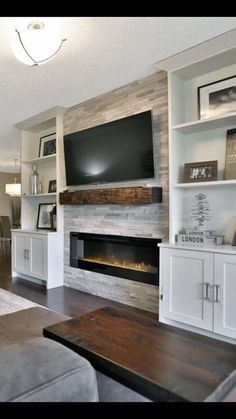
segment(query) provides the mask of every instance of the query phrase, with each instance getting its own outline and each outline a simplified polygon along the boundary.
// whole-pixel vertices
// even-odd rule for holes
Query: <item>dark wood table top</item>
[[[65,345],[88,359],[97,370],[113,378],[154,401],[202,401],[215,390],[218,385],[236,368],[236,349],[235,345],[223,342],[197,334],[159,323],[157,319],[157,315],[127,306],[121,305],[118,307],[106,307],[91,312],[80,317],[62,322],[45,328],[44,336],[55,340]]]

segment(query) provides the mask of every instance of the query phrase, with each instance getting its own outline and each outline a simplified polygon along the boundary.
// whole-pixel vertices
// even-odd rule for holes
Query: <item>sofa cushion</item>
[[[136,392],[120,383],[101,373],[96,371],[99,399],[100,402],[151,402],[151,400]]]
[[[69,319],[69,317],[62,314],[57,313],[51,310],[41,307],[35,307],[0,316],[0,347],[3,346],[9,345],[12,343],[19,343],[24,341],[35,337],[39,337],[43,335],[43,328],[56,323]]]
[[[0,380],[1,384],[0,397],[0,402],[12,401],[33,402],[93,402],[98,401],[98,396],[96,376],[95,371],[88,361],[74,352],[59,343],[43,337],[39,337],[20,343],[14,344],[0,348]]]

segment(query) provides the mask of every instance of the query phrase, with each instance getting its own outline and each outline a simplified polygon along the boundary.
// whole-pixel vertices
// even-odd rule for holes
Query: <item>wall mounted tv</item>
[[[64,143],[66,178],[67,186],[77,185],[105,183],[147,179],[154,177],[153,147],[152,128],[152,121],[151,110],[138,114],[73,133],[64,136]]]

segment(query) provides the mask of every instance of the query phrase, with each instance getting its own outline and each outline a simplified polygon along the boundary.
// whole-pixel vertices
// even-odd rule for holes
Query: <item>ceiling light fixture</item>
[[[47,28],[42,21],[34,21],[27,26],[27,30],[20,33],[16,28],[12,44],[12,50],[17,59],[25,64],[32,66],[36,66],[45,63],[50,60],[58,53],[61,48],[63,43],[67,39],[61,39],[54,33]]]
[[[11,196],[21,196],[21,184],[19,183],[17,183],[17,178],[15,178],[14,181],[14,183],[6,184],[5,187],[5,193]],[[14,159],[15,163],[15,173],[16,171],[16,163],[18,159]]]

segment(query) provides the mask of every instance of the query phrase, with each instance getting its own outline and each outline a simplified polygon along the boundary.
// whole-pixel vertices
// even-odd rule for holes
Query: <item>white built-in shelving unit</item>
[[[66,110],[64,107],[54,107],[42,113],[16,124],[16,127],[21,130],[21,179],[22,185],[21,208],[21,229],[16,231],[12,231],[12,271],[13,275],[19,275],[27,279],[38,280],[42,280],[49,289],[63,284],[63,207],[59,203],[59,193],[65,185],[63,142],[63,116]],[[37,230],[37,223],[39,204],[49,204],[53,203],[57,204],[57,231],[41,230]],[[39,158],[40,138],[55,133],[56,143],[56,153]],[[42,192],[38,194],[31,194],[31,177],[33,170],[35,164],[42,183]],[[56,180],[57,189],[55,193],[49,192],[49,181]]]
[[[206,227],[224,234],[230,224],[235,222],[236,194],[236,180],[225,180],[225,166],[226,134],[228,129],[236,128],[236,112],[207,119],[199,119],[198,87],[236,75],[236,62],[235,58],[236,48],[233,48],[230,52],[227,50],[184,67],[168,72],[169,100],[169,144],[170,190],[170,242],[175,242],[175,236],[186,227],[194,228],[193,220],[191,220],[191,209],[195,195],[201,191],[207,194],[211,211],[211,220]],[[218,160],[218,177],[216,181],[184,183],[184,163],[207,161]],[[232,237],[228,234],[226,242]]]
[[[236,29],[205,43],[157,63],[157,67],[168,71],[169,119],[169,168],[170,228],[169,242],[160,244],[160,292],[159,321],[202,334],[235,343],[236,339],[236,314],[234,297],[236,290],[236,247],[231,245],[236,228],[236,179],[225,180],[226,130],[236,128],[236,112],[205,119],[199,119],[198,88],[236,75]],[[190,214],[194,204],[194,197],[201,192],[206,194],[209,203],[211,219],[204,225],[204,229],[217,231],[225,237],[225,244],[220,246],[208,246],[181,244],[175,242],[176,234],[188,227],[192,230],[195,226]],[[184,165],[188,163],[218,160],[218,180],[203,182],[184,183]]]

